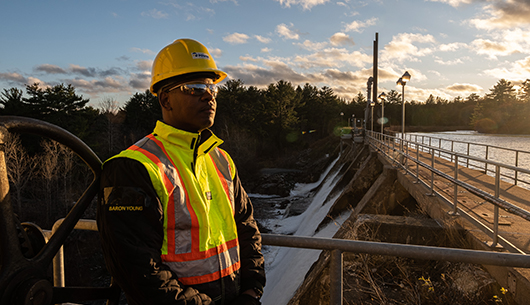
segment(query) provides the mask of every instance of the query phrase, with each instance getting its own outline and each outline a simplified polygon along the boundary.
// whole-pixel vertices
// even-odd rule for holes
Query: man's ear
[[[158,95],[159,98],[158,98],[160,106],[165,110],[169,111],[172,109],[170,104],[169,101],[169,93],[166,91],[161,91]]]

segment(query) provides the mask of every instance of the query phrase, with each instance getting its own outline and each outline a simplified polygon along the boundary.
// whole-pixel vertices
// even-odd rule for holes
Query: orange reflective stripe
[[[169,198],[168,203],[168,211],[173,211],[173,213],[169,213],[167,230],[168,238],[168,254],[163,256],[172,257],[176,251],[175,238],[175,217],[174,192],[171,192],[170,200]],[[188,193],[185,187],[182,188],[185,194],[186,202],[186,206],[191,218],[192,225],[191,226],[191,253],[199,252],[200,246],[198,242],[200,234],[199,229],[199,225],[197,216],[190,202]],[[165,148],[162,142],[155,138],[154,134],[149,134],[147,137],[155,143],[161,149],[165,156],[168,156],[168,153]],[[172,165],[178,176],[181,182],[183,181],[179,171],[173,161],[169,158],[167,158]],[[168,188],[166,184],[166,188],[167,190],[175,188],[172,184],[170,188]],[[164,171],[162,168],[161,170],[163,173]]]
[[[169,260],[176,262],[183,262],[193,260],[199,260],[208,258],[225,252],[230,249],[239,245],[238,239],[232,240],[217,246],[217,247],[209,249],[205,251],[191,252],[192,253],[175,254],[169,253],[165,256],[172,259]]]
[[[210,282],[229,275],[240,269],[239,242],[237,236],[237,229],[233,215],[235,211],[233,176],[235,175],[232,161],[226,153],[214,145],[219,142],[218,138],[203,143],[204,147],[209,147],[198,158],[199,175],[192,176],[189,166],[191,153],[184,148],[197,137],[178,131],[156,129],[163,126],[158,125],[153,134],[148,135],[124,152],[122,156],[136,159],[144,164],[147,170],[164,209],[164,238],[161,259],[178,277],[181,282],[188,285]],[[170,136],[172,141],[166,141],[164,136]],[[199,224],[206,226],[201,228]]]
[[[162,174],[163,182],[167,190],[172,190],[174,186],[168,177],[163,167],[162,163],[158,157],[152,153],[140,147],[133,145],[129,149],[138,151],[140,152],[150,159],[153,163],[157,165],[161,174]],[[175,240],[175,234],[174,230],[166,230],[168,246],[168,251],[174,251],[175,247],[174,238]],[[169,197],[167,209],[174,209],[173,191],[172,193],[168,193]],[[175,217],[167,217],[167,227],[172,229],[175,225]]]
[[[211,274],[201,276],[185,277],[179,277],[179,281],[180,281],[185,285],[195,285],[214,281],[226,276],[227,276],[235,272],[240,269],[240,262],[238,262],[220,271],[217,271]]]

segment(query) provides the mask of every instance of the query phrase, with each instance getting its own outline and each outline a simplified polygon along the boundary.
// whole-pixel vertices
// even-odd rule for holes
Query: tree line
[[[271,165],[281,157],[309,147],[319,140],[336,135],[341,127],[362,124],[356,120],[364,119],[367,102],[365,95],[360,92],[350,101],[339,97],[328,87],[319,88],[310,84],[295,86],[289,82],[281,80],[262,89],[254,86],[247,86],[240,80],[229,80],[220,87],[217,99],[218,110],[213,131],[225,141],[224,147],[232,154],[243,176],[264,166]],[[61,84],[45,88],[34,84],[27,85],[24,92],[17,88],[4,89],[0,94],[0,115],[14,115],[40,119],[59,126],[73,133],[90,146],[99,157],[104,160],[124,149],[152,131],[157,119],[161,119],[161,110],[156,97],[148,91],[136,93],[120,108],[112,99],[103,100],[97,108],[89,105],[89,101],[76,93],[74,86]],[[39,139],[29,135],[14,136],[7,149],[10,182],[12,186],[15,205],[19,213],[30,213],[26,204],[46,207],[33,213],[41,219],[44,214],[52,222],[51,216],[65,212],[81,194],[72,190],[82,191],[92,180],[91,173],[64,147],[52,141]],[[457,97],[450,101],[432,95],[424,102],[406,101],[406,126],[441,126],[445,128],[471,128],[481,132],[530,133],[530,120],[526,119],[530,105],[530,80],[526,80],[517,91],[511,82],[501,79],[483,98],[474,93],[465,98]],[[391,90],[383,101],[379,101],[369,112],[373,111],[374,129],[379,132],[381,118],[381,102],[384,102],[385,126],[401,126],[401,93]],[[366,126],[372,128],[369,121]]]

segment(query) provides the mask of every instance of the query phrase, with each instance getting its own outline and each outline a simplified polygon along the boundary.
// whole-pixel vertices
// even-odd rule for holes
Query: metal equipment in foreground
[[[74,135],[59,127],[39,120],[21,117],[9,116],[0,116],[0,305],[45,305],[68,302],[78,302],[101,299],[108,299],[108,304],[118,304],[120,289],[115,284],[108,287],[54,287],[50,281],[47,272],[54,258],[77,223],[98,192],[101,161],[89,147]],[[13,210],[10,200],[4,145],[4,139],[8,132],[33,134],[54,140],[70,148],[90,167],[94,174],[94,180],[79,199],[50,239],[46,242],[43,232],[37,225],[20,223]]]

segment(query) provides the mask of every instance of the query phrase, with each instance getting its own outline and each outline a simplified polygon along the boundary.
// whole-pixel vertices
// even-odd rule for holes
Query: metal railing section
[[[401,138],[374,132],[368,131],[367,137],[372,148],[378,151],[391,160],[394,165],[403,169],[416,178],[416,183],[422,183],[430,189],[430,195],[439,197],[444,200],[447,204],[453,207],[452,215],[459,215],[463,217],[492,238],[492,246],[500,244],[512,252],[525,254],[526,253],[498,234],[499,222],[499,207],[510,213],[520,217],[530,222],[530,213],[524,209],[508,202],[500,197],[501,169],[506,169],[530,175],[530,170],[509,165],[469,155],[468,153],[461,153],[430,145],[401,139]],[[466,183],[459,179],[458,174],[458,166],[465,162],[460,160],[466,160],[465,165],[469,164],[469,161],[486,164],[486,167],[495,168],[495,186],[493,194]],[[494,205],[494,220],[493,229],[489,228],[486,224],[458,207],[458,186]],[[452,198],[448,198],[444,195],[434,190],[434,175],[440,176],[452,183],[454,188]],[[453,176],[435,168],[435,155],[442,156],[446,156],[445,160],[451,160],[454,164]],[[430,171],[431,175],[429,181],[423,181],[419,175],[419,166]],[[420,152],[426,152],[430,157],[430,164],[424,162],[420,160]],[[408,160],[416,164],[416,172],[411,171],[406,165]]]
[[[405,134],[405,139],[407,143],[416,143],[428,146],[450,151],[453,153],[458,153],[466,155],[468,157],[475,157],[477,158],[462,158],[462,163],[467,167],[482,170],[487,174],[494,176],[496,173],[495,168],[488,167],[489,163],[480,161],[476,159],[498,162],[500,161],[493,159],[492,155],[503,155],[503,159],[509,160],[509,162],[500,162],[507,165],[511,165],[511,168],[504,168],[508,171],[501,171],[501,177],[517,185],[521,182],[530,186],[530,175],[519,176],[522,172],[518,170],[521,165],[530,165],[530,152],[521,150],[480,143],[468,142],[424,135],[412,134]],[[446,158],[453,163],[452,154],[446,155],[439,152],[439,158]]]
[[[348,252],[360,254],[388,255],[416,259],[424,259],[428,257],[432,260],[442,260],[446,261],[503,266],[530,268],[530,256],[519,254],[483,251],[438,247],[391,243],[324,238],[266,234],[262,234],[262,245],[323,250],[330,250],[330,304],[337,305],[343,305],[343,253]],[[53,262],[54,280],[55,287],[65,287],[64,272],[64,256],[62,249]],[[95,220],[81,219],[74,229],[97,231],[97,225]],[[62,221],[62,218],[55,223],[54,227],[58,227]],[[46,231],[46,235],[53,235],[53,231]]]

